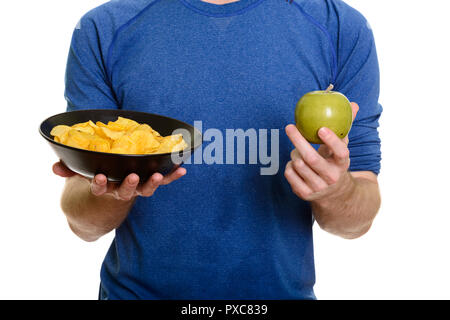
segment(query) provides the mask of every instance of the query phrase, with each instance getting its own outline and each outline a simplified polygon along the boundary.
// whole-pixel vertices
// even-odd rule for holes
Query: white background
[[[450,299],[450,280],[449,189],[449,93],[450,55],[448,43],[450,26],[448,1],[440,0],[421,1],[411,0],[348,0],[350,4],[362,12],[370,21],[376,37],[382,76],[381,102],[385,110],[381,123],[382,149],[383,153],[382,172],[379,177],[382,192],[383,204],[372,230],[361,239],[348,241],[327,234],[316,226],[314,235],[317,279],[316,292],[319,299]],[[63,180],[52,175],[51,166],[57,159],[38,133],[38,125],[43,119],[64,110],[64,70],[72,32],[80,17],[90,9],[104,2],[100,0],[32,0],[26,1],[1,1],[0,8],[0,138],[1,155],[0,260],[0,299],[97,299],[100,266],[112,239],[112,233],[94,243],[85,243],[70,232],[59,206]]]

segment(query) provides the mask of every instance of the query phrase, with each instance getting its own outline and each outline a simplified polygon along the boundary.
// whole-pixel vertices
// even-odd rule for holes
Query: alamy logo
[[[225,129],[225,131],[213,128],[209,128],[203,132],[203,125],[202,121],[195,121],[193,126],[203,134],[203,143],[194,153],[191,157],[183,162],[189,164],[228,165],[239,165],[248,164],[261,166],[260,171],[260,175],[274,175],[278,173],[279,169],[279,129]],[[175,130],[173,134],[181,134],[189,145],[193,139],[199,139],[199,137],[191,137],[190,133],[184,129]],[[182,161],[178,154],[174,153],[171,159],[176,163],[181,163]],[[194,144],[198,141],[194,140]]]

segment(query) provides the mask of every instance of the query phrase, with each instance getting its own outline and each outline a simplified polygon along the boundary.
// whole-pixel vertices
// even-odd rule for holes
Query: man
[[[69,111],[86,108],[121,108],[161,114],[188,122],[201,121],[203,128],[215,128],[223,132],[232,129],[286,129],[279,136],[279,162],[284,167],[274,175],[261,175],[260,166],[253,164],[192,164],[178,169],[165,177],[157,173],[148,182],[140,183],[138,175],[130,174],[119,186],[107,183],[107,177],[101,174],[89,181],[75,174],[58,162],[53,172],[68,179],[62,197],[62,208],[74,233],[86,241],[93,241],[115,229],[115,237],[102,266],[100,299],[314,299],[313,285],[315,281],[312,234],[313,217],[323,229],[345,238],[357,238],[368,231],[380,205],[377,177],[380,167],[380,142],[377,130],[382,107],[378,104],[379,86],[379,71],[373,35],[367,22],[358,12],[339,0],[297,0],[291,3],[281,0],[118,0],[107,3],[84,16],[74,32],[67,66],[66,95]],[[319,134],[325,144],[319,148],[310,145],[293,125],[285,126],[292,121],[296,102],[306,92],[327,88],[330,83],[351,100],[355,119],[348,138],[341,140],[327,128],[322,128]]]

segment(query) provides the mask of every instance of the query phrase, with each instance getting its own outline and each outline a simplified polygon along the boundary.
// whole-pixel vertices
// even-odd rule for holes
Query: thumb
[[[55,174],[61,177],[67,178],[70,177],[74,176],[76,173],[72,171],[68,168],[61,162],[58,162],[53,165],[52,169],[54,173]]]
[[[356,117],[356,116],[359,110],[359,105],[357,103],[353,102],[351,103],[352,113],[352,122]]]
[[[359,110],[359,105],[357,103],[353,102],[351,102],[352,114],[352,122],[354,121]],[[347,135],[343,140],[346,145],[348,145],[349,141],[348,134]]]

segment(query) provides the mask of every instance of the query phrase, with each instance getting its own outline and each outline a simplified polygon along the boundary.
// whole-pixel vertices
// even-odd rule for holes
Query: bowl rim
[[[188,152],[192,152],[203,144],[203,134],[195,127],[183,121],[173,118],[165,116],[158,114],[139,111],[119,109],[83,109],[72,111],[62,112],[49,117],[42,121],[39,127],[39,132],[44,139],[51,143],[68,149],[101,155],[108,156],[112,156],[137,157],[139,158],[157,156],[166,156],[170,155],[183,153]],[[190,149],[186,149],[174,152],[164,153],[142,154],[128,154],[112,153],[96,151],[88,150],[74,147],[63,144],[55,141],[45,134],[42,130],[42,125],[50,119],[64,114],[73,113],[81,113],[89,111],[96,111],[100,112],[117,111],[128,111],[130,112],[156,116],[181,123],[185,125],[190,127],[199,134],[200,138],[198,143],[193,145],[192,147],[192,143]]]

